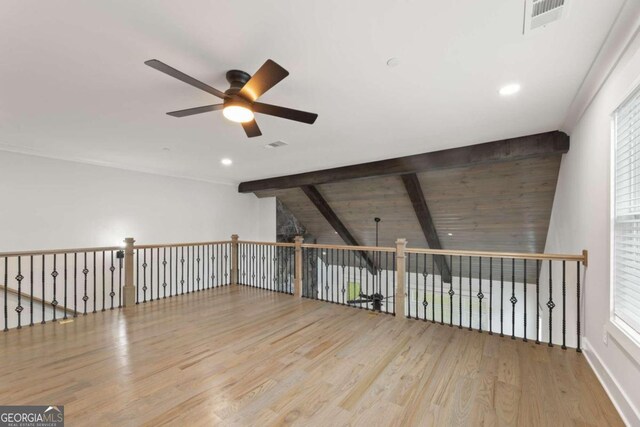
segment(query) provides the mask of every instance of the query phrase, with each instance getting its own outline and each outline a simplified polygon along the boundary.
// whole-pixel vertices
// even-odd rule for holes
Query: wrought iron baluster
[[[392,254],[393,269],[392,280],[392,293],[393,291],[394,300],[393,309],[394,309],[393,313],[394,317],[396,313],[396,304],[395,300],[396,286],[396,254],[394,251]]]
[[[527,260],[523,258],[523,276],[524,292],[523,305],[524,315],[523,324],[524,328],[523,337],[523,341],[526,342],[528,341],[527,336]]]
[[[440,261],[439,265],[440,271],[440,316],[441,317],[440,322],[441,325],[444,325],[444,289],[443,284],[444,286],[443,279],[443,266],[447,264],[443,255]]]
[[[166,248],[167,247],[163,248],[163,263],[162,261],[163,269],[163,299],[166,299],[167,283],[166,279],[167,275],[167,269],[166,252]]]
[[[74,253],[74,267],[73,271],[74,291],[73,295],[74,305],[74,310],[73,317],[77,317],[77,253]]]
[[[84,291],[82,299],[83,301],[83,315],[87,315],[87,303],[89,298],[87,292],[88,275],[89,271],[87,267],[87,252],[84,252],[83,257],[83,261],[84,261],[83,265],[84,267],[82,271],[82,272],[84,276]]]
[[[411,278],[412,272],[411,257],[412,253],[406,253],[406,267],[405,278],[407,298],[406,305],[407,309],[406,318],[412,318],[410,297],[411,293]],[[417,266],[416,271],[417,273]]]
[[[200,260],[201,262],[200,253],[200,246],[198,246],[197,249],[197,260],[196,258],[197,264],[197,276],[196,280],[197,286],[197,290],[200,291],[200,279],[201,281],[200,274]]]
[[[180,285],[179,276],[180,266],[179,257],[180,247],[176,247],[175,254],[175,265],[174,263],[175,269],[175,296],[179,295],[179,283]]]
[[[143,265],[142,263],[143,271],[143,303],[146,303],[146,292],[148,288],[147,287],[147,278],[146,269],[148,265],[146,261],[146,249],[147,248],[143,249]]]
[[[34,265],[33,256],[34,255],[30,256],[30,322],[29,326],[33,326],[34,324],[33,304],[34,298],[34,278],[33,271],[34,271],[33,267]],[[42,300],[44,301],[44,297]]]
[[[463,261],[462,256],[459,256],[459,322],[458,329],[462,329],[463,306],[462,299],[463,294],[462,290],[462,286],[463,278],[462,280],[463,272],[462,268]]]
[[[489,285],[490,289],[489,302],[489,335],[493,335],[492,317],[493,315],[493,261],[493,257],[489,257]]]
[[[562,259],[562,345],[562,349],[566,350],[566,291],[566,261]]]
[[[63,260],[64,258],[63,283],[63,300],[64,310],[63,319],[67,319],[68,302],[67,293],[68,295],[67,286],[68,276],[67,253],[64,253]]]
[[[536,344],[540,344],[540,311],[539,313],[540,305],[539,297],[540,279],[539,281],[540,275],[540,260],[536,260],[536,340]]]
[[[388,303],[391,296],[389,292],[389,276],[388,272],[389,266],[389,262],[388,258],[389,256],[389,252],[385,252],[385,291],[386,289],[385,296],[385,312],[389,314],[389,310]]]
[[[161,266],[160,259],[160,247],[156,248],[156,296],[156,300],[160,300],[160,264]]]
[[[344,306],[345,302],[345,284],[346,280],[345,275],[345,251],[341,250],[342,258],[342,291],[341,289],[342,295],[342,303]]]
[[[453,289],[453,276],[454,275],[450,274],[450,287],[448,292],[450,304],[450,321],[449,326],[452,327],[453,325],[453,300],[455,293]],[[450,255],[449,263],[451,267],[450,268],[452,273],[454,271],[453,256],[454,255]]]
[[[172,298],[174,290],[173,289],[174,282],[173,269],[173,250],[172,252],[173,247],[169,247],[169,298]]]
[[[472,258],[473,257],[469,256],[469,266],[468,264],[469,269],[468,274],[469,272],[469,321],[468,330],[471,331],[472,329],[472,318],[473,320],[472,311],[473,292],[472,279]]]
[[[42,295],[41,312],[42,310],[41,319],[41,324],[46,324],[45,315],[45,303],[46,299],[45,284],[45,274],[46,266],[45,255],[42,255],[42,266],[41,277],[42,291]],[[6,295],[5,297],[5,302],[6,300]],[[5,289],[6,291],[6,286]]]
[[[180,285],[181,289],[181,295],[184,295],[184,265],[185,261],[184,254],[184,245],[181,249],[180,267],[181,275]]]
[[[500,336],[504,338],[504,327],[503,323],[504,315],[504,258],[500,258]]]
[[[415,319],[419,319],[419,254],[415,252],[415,309]],[[410,260],[411,256],[412,255],[408,253],[407,260]]]
[[[225,284],[228,285],[230,284],[229,277],[229,273],[228,252],[229,246],[228,244],[224,244],[224,258],[225,278]]]
[[[118,307],[122,309],[122,289],[123,291],[122,279],[123,263],[124,253],[125,252],[121,251],[121,255],[117,256],[119,265],[118,268]]]
[[[17,256],[18,268],[18,273],[15,278],[18,284],[17,306],[16,306],[15,310],[17,314],[17,329],[22,329],[21,320],[21,312],[24,310],[21,304],[22,300],[22,281],[25,277],[22,275],[21,260],[21,256]]]
[[[581,345],[581,305],[580,301],[581,295],[581,274],[580,261],[576,261],[577,271],[577,289],[576,287],[577,295],[577,345],[576,352],[582,352]]]
[[[549,270],[549,301],[547,302],[547,306],[549,310],[549,337],[548,346],[551,347],[553,346],[552,323],[552,311],[555,306],[555,304],[553,301],[552,270],[552,260],[548,260]]]
[[[436,307],[435,289],[436,285],[435,284],[435,255],[431,254],[431,261],[432,283],[432,317],[431,321],[434,323],[436,322],[435,305]]]
[[[427,309],[429,304],[426,297],[427,293],[427,282],[428,278],[427,265],[428,260],[426,252],[423,256],[423,269],[422,273],[423,279],[423,299],[422,303],[423,309],[423,320],[426,321],[427,319]]]
[[[4,294],[4,332],[8,331],[8,285],[9,287],[8,280],[8,259],[6,256],[4,259],[4,290],[3,288]]]
[[[190,264],[191,266],[190,259],[190,251],[191,247],[187,246],[186,249],[186,254],[187,252],[186,259],[186,284],[187,292],[185,293],[189,294],[190,292]]]
[[[95,251],[92,253],[93,257],[93,308],[92,312],[95,313],[97,312],[96,308],[97,298],[97,265],[96,261],[97,255]]]
[[[479,325],[478,332],[481,333],[482,331],[482,301],[484,297],[484,296],[482,292],[482,257],[478,257],[479,265],[479,291],[477,295],[478,301],[479,299],[479,305],[478,309],[479,313]]]
[[[53,270],[51,274],[53,278],[53,298],[51,304],[52,305],[53,317],[52,321],[55,322],[57,321],[57,308],[58,302],[56,298],[57,284],[57,277],[59,273],[57,272],[56,267],[57,255],[53,253]]]
[[[102,311],[105,311],[106,302],[105,291],[106,286],[105,273],[105,264],[106,266],[105,257],[105,251],[102,251]]]
[[[139,272],[139,258],[140,260],[139,253],[139,249],[135,249],[136,259],[136,304],[139,304],[139,289],[140,291],[139,280],[140,275]]]
[[[366,286],[366,295],[371,295],[369,292],[369,272],[368,267],[365,272]],[[366,261],[364,258],[363,254],[361,252],[360,256],[361,258],[361,262],[365,263]],[[365,309],[369,310],[369,306],[368,302],[366,303],[365,304]],[[333,299],[333,293],[332,295],[332,301]]]
[[[110,300],[110,309],[113,310],[114,306],[114,298],[115,294],[114,289],[114,274],[115,270],[114,261],[114,253],[112,249],[110,252],[110,264],[111,264],[109,269],[110,273],[110,294],[109,292]]]
[[[515,306],[517,302],[517,299],[515,295],[515,258],[512,258],[512,296],[510,300],[510,301],[512,305],[512,334],[511,339],[515,339]]]

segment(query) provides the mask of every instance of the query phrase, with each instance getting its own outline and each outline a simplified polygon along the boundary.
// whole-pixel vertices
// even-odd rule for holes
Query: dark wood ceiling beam
[[[428,208],[420,182],[416,174],[406,174],[401,176],[404,185],[408,195],[412,203],[414,210],[430,249],[443,249],[434,225],[432,217]],[[450,268],[444,256],[440,255],[435,257],[434,261],[441,275],[443,282],[451,283],[451,275]]]
[[[502,161],[511,161],[550,154],[565,154],[569,149],[569,137],[561,131],[554,131],[545,133],[496,141],[480,144],[403,157],[354,165],[265,179],[243,182],[238,187],[239,192],[244,193],[259,191],[283,189],[355,179],[414,173],[418,173],[422,171],[490,163]]]
[[[342,222],[315,186],[308,185],[300,187],[305,194],[318,210],[347,245],[356,246],[361,246],[356,239]],[[376,264],[366,251],[359,251],[359,253],[362,258],[366,262],[367,268],[374,275],[376,271]]]

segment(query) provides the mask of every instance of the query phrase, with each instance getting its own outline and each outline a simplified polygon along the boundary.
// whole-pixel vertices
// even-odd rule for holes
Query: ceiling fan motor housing
[[[226,78],[231,87],[224,92],[228,95],[236,95],[242,88],[250,79],[251,75],[243,71],[239,70],[229,70],[226,74]]]

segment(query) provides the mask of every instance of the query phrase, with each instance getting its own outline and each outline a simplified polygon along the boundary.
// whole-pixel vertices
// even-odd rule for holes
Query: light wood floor
[[[622,425],[620,418],[583,357],[577,353],[454,328],[405,319],[243,287],[225,287],[138,306],[132,313],[109,311],[79,318],[74,323],[40,325],[0,334],[0,404],[64,404],[68,426],[121,425],[331,425],[401,426],[498,425]]]

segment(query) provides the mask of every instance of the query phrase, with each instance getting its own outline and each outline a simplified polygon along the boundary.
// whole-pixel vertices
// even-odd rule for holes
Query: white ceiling
[[[0,148],[212,181],[234,182],[412,154],[558,129],[624,0],[572,0],[567,18],[530,34],[522,35],[523,0],[505,0],[229,1],[19,1],[3,2],[0,9]],[[154,57],[223,91],[227,88],[224,72],[235,67],[252,73],[269,57],[290,71],[290,76],[262,97],[261,101],[319,113],[317,123],[311,126],[265,116],[256,116],[264,136],[248,140],[240,126],[224,119],[220,112],[178,119],[164,114],[168,111],[216,103],[220,100],[148,67],[143,62]],[[497,92],[501,85],[519,81],[523,91],[511,98],[501,98]],[[262,147],[279,139],[290,143],[287,147],[269,150]],[[233,167],[224,167],[219,162],[223,156],[234,159]],[[396,56],[401,64],[390,69],[385,61]]]

